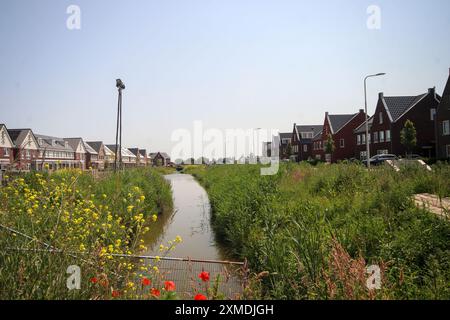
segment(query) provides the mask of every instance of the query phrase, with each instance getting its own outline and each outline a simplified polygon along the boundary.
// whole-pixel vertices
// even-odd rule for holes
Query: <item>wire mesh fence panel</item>
[[[176,285],[176,290],[181,298],[192,298],[198,292],[204,292],[206,287],[211,287],[218,286],[218,292],[224,296],[224,298],[233,299],[237,298],[242,295],[243,289],[243,278],[242,265],[234,263],[214,261],[182,260],[165,259],[161,258],[158,262],[154,259],[149,259],[150,265],[158,267],[160,276],[162,281],[173,281]],[[207,284],[202,281],[199,276],[202,271],[208,272],[210,279]]]

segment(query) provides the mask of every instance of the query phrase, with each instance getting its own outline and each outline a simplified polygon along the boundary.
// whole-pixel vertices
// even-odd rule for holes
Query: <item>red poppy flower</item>
[[[95,277],[92,277],[90,280],[91,283],[96,284],[98,281],[99,280]]]
[[[151,285],[151,280],[145,277],[143,277],[141,283],[142,281],[142,285],[144,286],[148,286]]]
[[[201,294],[197,294],[194,298],[194,300],[207,300],[207,297]]]
[[[115,298],[120,296],[120,292],[116,290],[113,290],[112,293],[112,297]]]
[[[172,281],[165,281],[165,287],[166,291],[174,291],[175,289],[175,283]]]
[[[204,282],[205,282],[209,281],[210,277],[209,272],[206,272],[204,271],[199,274],[199,278]]]
[[[152,288],[150,292],[152,296],[159,297],[160,295],[160,290],[156,289],[157,288]]]

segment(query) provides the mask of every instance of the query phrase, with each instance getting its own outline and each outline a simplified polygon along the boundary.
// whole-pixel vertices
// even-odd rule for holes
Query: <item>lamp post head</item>
[[[116,87],[119,89],[125,89],[125,86],[121,79],[116,79]]]
[[[376,74],[376,76],[383,76],[387,74],[385,73],[380,73]]]

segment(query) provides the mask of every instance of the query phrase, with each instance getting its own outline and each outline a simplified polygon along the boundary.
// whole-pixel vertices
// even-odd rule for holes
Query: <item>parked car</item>
[[[386,160],[398,160],[398,157],[392,154],[380,154],[374,156],[369,159],[370,163],[370,165],[376,166],[377,165],[383,164]],[[367,160],[364,160],[363,162],[367,167]]]

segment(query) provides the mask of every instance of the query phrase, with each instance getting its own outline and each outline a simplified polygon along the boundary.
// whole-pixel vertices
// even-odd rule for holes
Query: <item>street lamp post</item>
[[[116,137],[116,145],[114,167],[114,171],[117,172],[117,167],[122,168],[122,157],[121,153],[122,143],[122,92],[125,88],[125,86],[121,79],[116,79],[116,87],[118,90],[118,101],[117,114]],[[118,155],[119,152],[119,157]]]
[[[366,76],[364,80],[364,86],[365,106],[365,111],[366,119],[365,123],[366,135],[366,158],[368,170],[370,170],[370,156],[369,137],[369,128],[368,124],[369,118],[367,108],[367,85],[366,83],[368,78],[382,76],[386,74],[387,73],[376,73],[378,74],[374,74]]]

